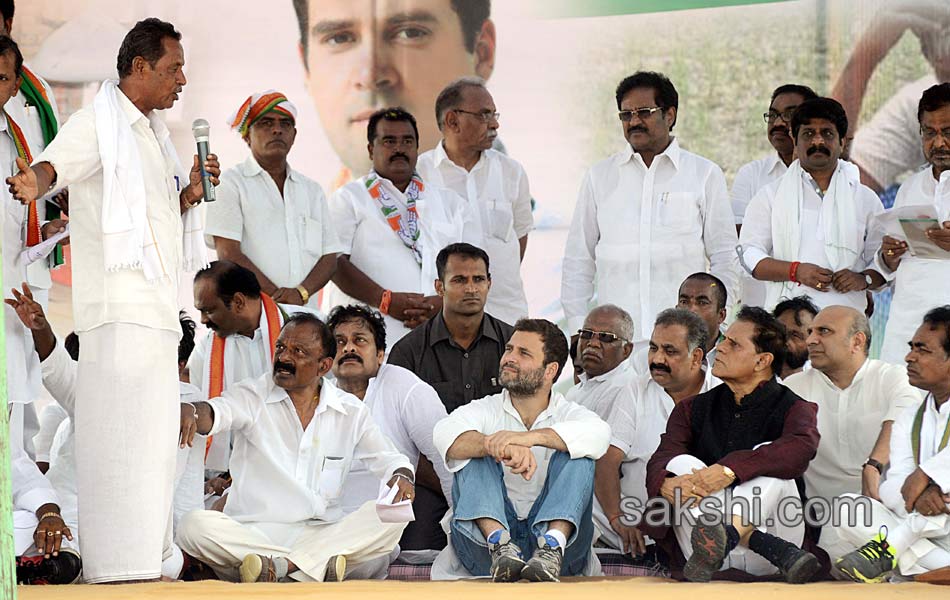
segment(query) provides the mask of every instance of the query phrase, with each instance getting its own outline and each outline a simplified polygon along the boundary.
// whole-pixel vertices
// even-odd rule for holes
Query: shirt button
[[[468,354],[467,352],[463,354],[463,358],[467,358],[466,359],[469,357],[469,352]]]
[[[467,389],[471,389],[471,384],[466,384],[465,387]]]

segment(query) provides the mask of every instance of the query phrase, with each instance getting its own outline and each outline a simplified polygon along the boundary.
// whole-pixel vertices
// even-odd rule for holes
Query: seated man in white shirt
[[[950,304],[929,311],[910,342],[910,350],[906,356],[907,372],[911,384],[927,393],[926,398],[915,406],[905,409],[894,422],[890,443],[890,467],[880,488],[880,500],[852,495],[854,513],[838,515],[841,521],[839,532],[841,538],[856,548],[835,561],[833,575],[861,582],[880,582],[897,569],[902,576],[915,576],[950,566],[950,449],[947,445],[950,430]]]
[[[328,308],[355,300],[379,309],[386,319],[388,339],[393,345],[412,329],[439,312],[443,303],[434,290],[436,257],[440,250],[449,244],[465,241],[483,247],[481,228],[473,208],[456,193],[423,180],[416,170],[419,147],[418,131],[415,117],[401,108],[387,108],[375,112],[369,119],[367,128],[368,152],[374,166],[369,173],[337,190],[330,199],[330,209],[343,249],[333,281],[337,289],[329,287],[324,306]]]
[[[808,348],[806,342],[813,319],[818,314],[819,310],[807,296],[803,295],[789,299],[783,300],[776,305],[773,314],[786,328],[787,336],[786,355],[778,376],[783,380],[788,377],[803,370],[808,360]]]
[[[634,557],[645,555],[651,545],[656,561],[654,541],[646,538],[634,524],[624,517],[630,517],[629,503],[634,500],[640,508],[645,507],[648,497],[646,487],[646,465],[658,445],[670,414],[679,401],[706,391],[722,382],[708,374],[709,369],[703,359],[708,327],[694,312],[679,308],[665,310],[658,315],[648,346],[649,373],[638,376],[627,385],[627,393],[616,402],[605,419],[611,428],[611,443],[605,455],[597,460],[595,475],[595,503],[593,515],[600,543]]]
[[[874,254],[880,246],[882,235],[873,225],[873,218],[885,210],[876,194],[858,182],[855,166],[841,160],[842,142],[848,128],[848,121],[841,104],[829,98],[818,98],[801,103],[793,115],[791,125],[798,158],[783,176],[760,190],[752,199],[745,214],[738,251],[741,265],[758,280],[768,282],[763,307],[772,311],[782,297],[792,297],[796,292],[795,284],[806,286],[801,290],[820,308],[839,303],[865,312],[867,306],[866,290],[880,288],[885,280],[873,266]]]
[[[592,412],[550,391],[566,361],[569,349],[565,336],[554,324],[544,320],[518,320],[500,363],[499,379],[505,391],[459,407],[436,426],[433,438],[450,471],[455,473],[450,543],[433,565],[433,579],[491,575],[493,581],[558,581],[561,576],[591,573],[593,524],[591,520],[594,462],[604,454],[609,440],[609,426]]]
[[[690,273],[709,270],[734,291],[739,281],[735,253],[737,238],[723,170],[709,160],[682,149],[671,133],[678,117],[678,94],[671,81],[658,72],[638,72],[622,81],[615,92],[626,148],[591,167],[582,181],[565,250],[561,291],[561,300],[570,331],[579,328],[595,295],[600,303],[612,303],[630,312],[636,326],[636,350],[645,347],[657,313],[675,303],[677,285]]]
[[[187,514],[180,523],[177,539],[183,550],[209,566],[223,579],[242,582],[325,581],[342,581],[348,564],[356,566],[389,555],[397,544],[406,522],[382,523],[372,500],[345,517],[339,502],[351,465],[358,460],[391,488],[393,504],[414,498],[412,465],[377,427],[369,410],[359,399],[339,389],[323,377],[332,369],[337,344],[329,328],[313,314],[299,313],[288,318],[276,343],[273,373],[241,382],[220,397],[196,404],[197,433],[208,435],[231,429],[235,446],[230,465],[234,480],[224,512],[199,510]]]
[[[633,345],[634,323],[628,312],[614,305],[607,304],[592,309],[578,332],[578,360],[583,369],[579,384],[569,390],[565,396],[568,401],[577,403],[589,409],[605,420],[616,403],[630,400],[629,384],[635,374],[629,360]]]
[[[253,272],[264,291],[279,303],[317,307],[317,292],[325,286],[336,270],[337,254],[341,249],[330,215],[326,197],[320,185],[290,167],[287,158],[296,138],[296,108],[282,93],[270,90],[249,96],[229,119],[230,128],[240,134],[252,154],[244,162],[222,173],[216,201],[207,205],[206,239],[213,244],[219,258],[237,263]]]
[[[782,383],[801,397],[818,405],[818,428],[821,438],[816,457],[810,462],[804,476],[807,498],[819,497],[829,501],[845,493],[862,494],[878,500],[881,476],[889,462],[889,447],[893,422],[906,408],[919,405],[921,395],[909,382],[904,368],[867,357],[871,341],[870,325],[865,315],[852,308],[832,305],[820,311],[811,324],[807,339],[808,355],[812,362],[812,368],[787,378]],[[837,542],[833,528],[823,528],[819,545],[831,555],[836,555],[834,548]]]
[[[436,391],[413,372],[399,366],[383,363],[386,347],[386,326],[381,314],[365,305],[347,305],[332,309],[327,323],[336,338],[337,348],[333,369],[338,388],[363,400],[381,430],[413,465],[417,465],[417,483],[451,499],[452,478],[432,439],[434,425],[448,414]],[[415,520],[408,525],[400,542],[401,550],[421,551],[431,562],[437,552],[424,552],[432,547],[424,543],[431,538],[431,532],[441,533],[440,521],[442,514],[427,513],[416,498],[414,505]],[[361,463],[352,465],[343,494],[342,504],[344,513],[349,514],[378,495],[379,480]]]

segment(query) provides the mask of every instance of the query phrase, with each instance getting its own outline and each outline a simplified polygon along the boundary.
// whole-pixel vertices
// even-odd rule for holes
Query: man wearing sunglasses
[[[672,83],[660,73],[639,72],[621,81],[616,92],[619,117],[628,147],[590,168],[583,180],[566,246],[562,278],[561,299],[570,330],[581,326],[595,292],[600,302],[618,305],[630,313],[637,328],[633,342],[639,349],[646,344],[645,332],[651,331],[657,312],[676,303],[677,285],[689,274],[708,269],[734,290],[739,280],[734,250],[737,240],[725,179],[720,168],[710,161],[684,150],[670,134],[678,115],[678,95]]]
[[[802,102],[819,97],[810,87],[797,84],[784,84],[774,90],[768,110],[762,115],[767,127],[767,139],[775,151],[764,157],[750,162],[744,165],[737,171],[731,192],[731,200],[737,231],[740,231],[746,209],[753,196],[763,187],[782,176],[794,159],[794,142],[790,133],[790,121],[795,110]],[[744,304],[756,306],[765,303],[765,284],[755,279],[746,273],[742,273],[740,301]]]
[[[634,331],[634,325],[629,313],[614,305],[602,305],[591,310],[584,322],[584,326],[578,332],[578,360],[583,369],[579,384],[567,392],[566,398],[593,411],[605,419],[615,404],[629,398],[629,384],[634,372],[629,360],[633,346],[631,341]]]

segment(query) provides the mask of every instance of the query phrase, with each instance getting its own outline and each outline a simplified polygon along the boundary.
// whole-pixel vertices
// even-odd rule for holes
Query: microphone
[[[210,130],[210,126],[207,120],[200,118],[193,121],[192,129],[197,145],[197,150],[201,175],[204,198],[206,202],[216,201],[214,185],[210,182],[210,176],[205,170],[204,165],[210,151],[209,134]]]

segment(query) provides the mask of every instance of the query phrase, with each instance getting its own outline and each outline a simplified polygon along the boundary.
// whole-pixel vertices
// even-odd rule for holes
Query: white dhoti
[[[797,525],[791,526],[783,522],[779,514],[780,508],[786,517],[802,516],[802,508],[795,480],[785,480],[769,477],[756,477],[730,489],[734,501],[732,505],[722,507],[736,516],[743,515],[742,505],[752,508],[751,514],[745,514],[746,520],[755,525],[759,530],[800,546],[804,537],[804,521],[799,517]],[[779,570],[764,558],[740,544],[727,555],[721,570],[735,568],[756,576],[773,575]],[[691,473],[693,469],[701,469],[707,466],[701,460],[689,455],[680,455],[671,460],[665,468],[677,476]],[[692,555],[692,547],[690,540],[692,526],[684,523],[673,527],[679,545],[687,559]],[[726,491],[722,490],[712,495],[724,503]],[[698,506],[689,510],[697,518],[703,513]]]
[[[246,555],[253,554],[286,558],[299,568],[290,577],[298,581],[323,581],[330,557],[344,555],[347,562],[347,578],[356,578],[359,571],[374,571],[383,558],[388,566],[388,558],[398,543],[407,523],[382,523],[376,514],[374,501],[370,501],[339,521],[331,523],[310,522],[289,524],[263,523],[241,523],[222,513],[214,511],[197,511],[186,514],[179,523],[177,543],[188,554],[209,565],[222,580],[239,581],[238,569]],[[371,569],[360,569],[360,565],[373,564]],[[372,573],[368,572],[363,576],[371,577]]]
[[[926,565],[920,564],[923,558],[936,549],[941,557],[950,549],[950,515],[925,516],[915,512],[908,515],[904,510],[894,511],[878,501],[867,498],[867,504],[854,503],[854,519],[847,511],[837,516],[841,522],[833,529],[847,547],[843,549],[847,552],[855,550],[865,544],[879,534],[882,526],[886,526],[889,539],[894,537],[899,528],[906,528],[905,532],[896,535],[909,538],[912,542],[898,554],[898,568],[901,574],[906,576],[917,575],[942,566],[950,566],[950,564]],[[859,499],[860,495],[846,493],[843,498]],[[835,555],[828,552],[833,561],[842,555]],[[870,505],[870,519],[866,513],[866,507]]]
[[[159,578],[164,550],[170,548],[172,495],[179,422],[179,386],[177,372],[178,335],[174,332],[125,323],[111,323],[80,333],[81,354],[78,369],[76,394],[75,445],[79,518],[82,528],[81,548],[84,562],[84,580],[89,583]]]

